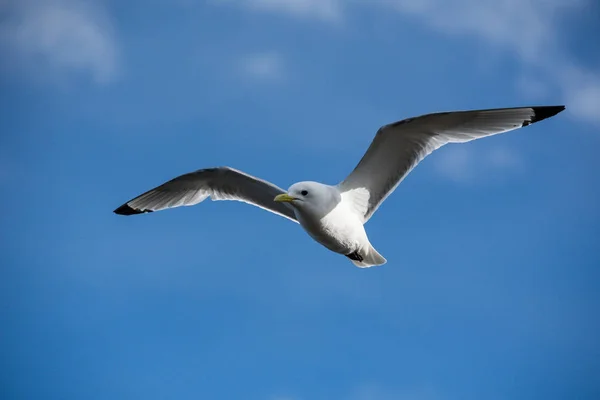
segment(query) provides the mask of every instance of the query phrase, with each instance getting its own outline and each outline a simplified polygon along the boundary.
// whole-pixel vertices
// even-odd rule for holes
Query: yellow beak
[[[286,193],[284,193],[276,196],[274,199],[275,202],[291,202],[294,200],[296,200],[297,199],[291,196]]]

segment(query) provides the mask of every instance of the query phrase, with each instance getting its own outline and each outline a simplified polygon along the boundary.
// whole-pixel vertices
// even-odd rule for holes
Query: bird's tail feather
[[[382,255],[377,252],[371,244],[369,247],[361,250],[359,254],[362,260],[351,259],[352,263],[356,266],[360,268],[365,268],[382,265],[386,263],[387,261]]]

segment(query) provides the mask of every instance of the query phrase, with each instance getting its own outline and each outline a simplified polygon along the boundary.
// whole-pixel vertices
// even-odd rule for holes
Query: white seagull
[[[366,153],[352,172],[340,183],[334,186],[310,181],[295,183],[286,192],[274,184],[229,167],[220,167],[204,169],[182,175],[140,195],[120,206],[114,212],[121,215],[130,215],[198,204],[209,197],[213,200],[235,200],[245,202],[280,215],[300,224],[313,239],[330,250],[346,256],[358,267],[369,267],[385,264],[386,260],[371,244],[363,226],[387,197],[419,162],[435,150],[448,143],[461,143],[517,129],[553,116],[564,110],[565,106],[533,106],[525,107],[433,113],[403,120],[383,126],[377,132]]]

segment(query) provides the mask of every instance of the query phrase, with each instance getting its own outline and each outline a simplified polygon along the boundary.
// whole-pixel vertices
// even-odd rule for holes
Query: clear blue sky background
[[[0,206],[0,396],[4,399],[161,399],[340,400],[600,399],[599,247],[600,243],[600,54],[598,47],[600,8],[595,1],[532,0],[384,1],[299,0],[291,1],[24,1],[0,1]],[[361,158],[379,125],[433,111],[515,106],[532,104],[567,104],[567,112],[527,128],[473,143],[443,147],[418,166],[366,225],[372,242],[389,261],[384,267],[361,270],[315,243],[296,224],[242,203],[208,201],[198,206],[127,218],[111,212],[124,201],[179,174],[205,167],[229,165],[286,187],[299,180],[341,181]]]

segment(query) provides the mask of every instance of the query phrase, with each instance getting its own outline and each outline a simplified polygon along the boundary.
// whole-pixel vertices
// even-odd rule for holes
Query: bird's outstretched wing
[[[219,167],[199,170],[179,176],[136,197],[114,210],[115,214],[130,215],[162,210],[175,207],[196,205],[209,197],[213,200],[233,200],[245,202],[272,212],[297,222],[293,210],[289,204],[273,201],[274,197],[285,192],[280,188],[270,183],[229,167]]]
[[[448,143],[460,143],[517,129],[553,116],[564,110],[564,106],[535,106],[529,107],[447,112],[429,114],[396,122],[380,128],[367,151],[353,171],[338,187],[342,193],[357,193],[359,206],[355,207],[362,214],[363,222],[367,221],[386,198],[418,163],[435,150]]]

